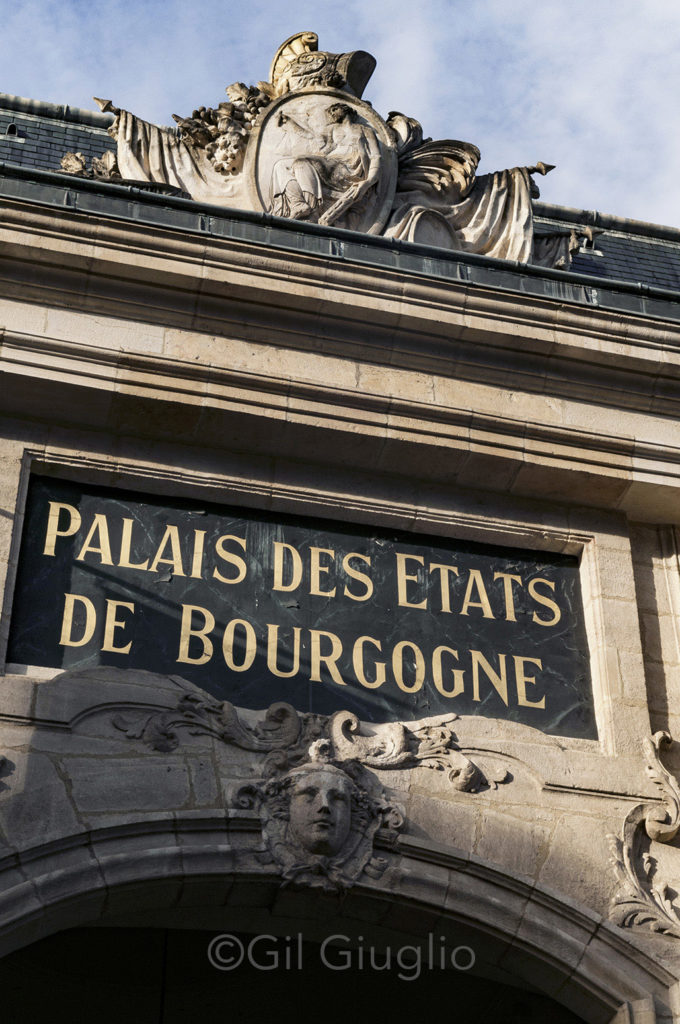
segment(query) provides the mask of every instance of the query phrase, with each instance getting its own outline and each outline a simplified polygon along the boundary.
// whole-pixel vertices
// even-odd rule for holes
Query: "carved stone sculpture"
[[[476,177],[480,151],[472,144],[450,140],[424,140],[420,123],[402,113],[392,112],[385,121],[361,97],[376,63],[364,50],[340,55],[319,51],[316,33],[304,32],[292,36],[279,48],[272,64],[269,81],[251,87],[239,82],[227,87],[228,100],[213,108],[198,107],[188,118],[174,115],[178,130],[156,127],[113,105],[110,100],[96,100],[102,109],[116,115],[109,133],[116,139],[118,170],[125,181],[163,183],[199,201],[344,228],[519,261],[564,266],[569,259],[570,237],[534,236],[531,199],[539,193],[530,175],[552,169],[545,162]]]
[[[183,729],[191,735],[209,735],[223,742],[266,754],[265,770],[287,769],[304,761],[311,743],[319,739],[326,740],[335,757],[345,761],[353,761],[378,770],[411,769],[421,767],[444,771],[451,788],[468,793],[509,781],[508,773],[475,763],[457,748],[451,724],[458,716],[451,714],[406,725],[398,722],[364,727],[353,713],[344,710],[328,716],[297,712],[292,706],[282,702],[271,705],[262,719],[254,726],[245,725],[233,704],[210,700],[195,694],[187,694],[180,699],[176,709],[113,717],[113,725],[132,739],[140,739],[155,750],[166,752],[174,751],[180,744],[180,733]]]
[[[662,804],[649,802],[637,805],[626,817],[620,838],[613,835],[608,836],[612,851],[612,861],[618,880],[618,887],[611,901],[610,916],[620,927],[643,926],[651,930],[680,938],[680,911],[674,902],[680,888],[680,878],[674,880],[674,888],[657,875],[657,862],[648,848],[655,842],[665,844],[671,843],[680,831],[680,788],[677,781],[660,762],[660,749],[672,742],[670,733],[658,732],[644,743],[648,757],[647,772],[661,791]]]
[[[122,178],[117,166],[116,156],[113,152],[107,151],[100,158],[92,157],[90,169],[87,165],[87,158],[80,152],[68,152],[61,158],[61,170],[72,175],[83,177],[114,181]]]
[[[266,852],[279,868],[284,885],[293,882],[334,892],[345,890],[354,884],[364,872],[376,878],[385,870],[387,861],[374,855],[374,838],[380,827],[394,834],[404,821],[401,809],[387,801],[384,793],[357,763],[332,760],[330,745],[326,740],[311,744],[306,762],[259,784],[240,787],[235,801],[242,806],[254,806],[259,809]]]

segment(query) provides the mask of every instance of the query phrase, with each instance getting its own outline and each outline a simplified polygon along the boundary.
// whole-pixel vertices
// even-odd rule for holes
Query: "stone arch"
[[[474,948],[480,969],[537,989],[588,1022],[663,1020],[675,980],[629,936],[584,907],[474,858],[463,858],[442,847],[406,836],[385,853],[390,864],[383,877],[359,882],[342,901],[308,890],[282,887],[272,866],[258,863],[260,824],[251,811],[210,814],[194,812],[142,819],[63,838],[20,854],[0,872],[0,956],[67,928],[142,917],[183,927],[199,913],[207,928],[253,931],[266,925],[271,932],[283,921],[303,920],[312,940],[323,934],[324,917],[310,911],[322,901],[345,924],[348,935],[369,933],[377,943],[422,939],[434,932],[440,940]]]

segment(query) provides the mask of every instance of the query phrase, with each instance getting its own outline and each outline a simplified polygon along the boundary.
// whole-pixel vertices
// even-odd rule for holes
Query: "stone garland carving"
[[[228,702],[213,701],[194,694],[182,696],[175,709],[114,716],[113,724],[130,738],[140,739],[155,750],[169,752],[177,749],[181,742],[180,731],[185,730],[191,735],[208,735],[246,750],[266,753],[265,770],[291,768],[305,761],[311,743],[321,739],[328,742],[332,757],[341,762],[355,761],[376,770],[391,770],[421,767],[444,771],[453,789],[472,793],[510,780],[507,772],[474,763],[457,747],[450,723],[459,716],[451,714],[413,724],[393,723],[372,726],[362,733],[359,719],[349,711],[341,711],[329,716],[298,712],[290,705],[282,702],[271,705],[261,720],[251,727],[242,721],[236,708]]]
[[[173,115],[179,129],[158,128],[103,99],[94,98],[102,110],[115,115],[109,132],[117,142],[117,163],[114,173],[135,184],[146,182],[173,189],[198,201],[340,227],[415,242],[548,266],[567,266],[578,239],[570,232],[534,231],[531,200],[539,195],[532,174],[546,174],[553,166],[543,162],[486,175],[476,176],[480,153],[475,145],[458,141],[424,139],[420,122],[396,111],[383,120],[361,96],[377,62],[365,51],[340,54],[319,51],[317,34],[303,31],[285,41],[274,56],[269,81],[250,86],[238,82],[227,87],[228,100],[213,108],[200,106],[188,117]],[[63,168],[71,173],[88,174],[80,154],[67,154]]]
[[[626,817],[620,838],[609,834],[613,864],[619,884],[610,904],[610,918],[621,927],[644,926],[653,931],[680,938],[680,912],[673,902],[678,892],[661,879],[656,879],[657,862],[650,852],[642,850],[645,839],[661,843],[670,843],[680,831],[680,788],[677,781],[660,762],[661,747],[670,745],[672,741],[669,732],[658,732],[650,739],[645,740],[645,750],[649,760],[645,770],[659,788],[663,799],[662,805],[647,803],[637,805]]]

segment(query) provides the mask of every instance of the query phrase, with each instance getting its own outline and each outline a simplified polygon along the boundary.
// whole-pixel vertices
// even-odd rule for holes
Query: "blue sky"
[[[473,141],[482,151],[481,171],[545,161],[558,166],[540,185],[545,201],[680,227],[680,141],[678,103],[680,92],[680,6],[666,0],[426,0],[415,2],[302,0],[231,2],[219,0],[31,0],[1,0],[0,91],[92,109],[92,95],[103,96],[155,123],[171,124],[171,113],[188,114],[197,104],[214,105],[224,98],[224,86],[234,81],[254,82],[266,77],[275,48],[296,30],[311,29],[319,34],[321,48],[336,52],[366,48],[379,63],[364,95],[383,116],[395,109],[419,118],[427,136]]]

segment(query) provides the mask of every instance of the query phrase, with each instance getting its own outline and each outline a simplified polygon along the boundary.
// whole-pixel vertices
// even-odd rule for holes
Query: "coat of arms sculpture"
[[[268,81],[251,87],[238,82],[226,88],[229,99],[214,108],[198,108],[187,118],[175,116],[178,129],[160,128],[116,107],[108,100],[97,100],[101,108],[115,115],[109,131],[117,143],[117,168],[109,161],[98,161],[92,175],[180,190],[195,200],[234,209],[261,211],[277,216],[484,255],[549,266],[568,266],[575,236],[534,231],[532,200],[539,194],[531,175],[552,169],[544,163],[476,176],[480,153],[474,145],[458,141],[425,139],[419,122],[396,111],[383,120],[361,96],[377,62],[365,51],[337,54],[319,51],[317,34],[305,31],[289,38],[276,52]],[[75,154],[67,154],[63,168],[74,173],[85,173]]]

